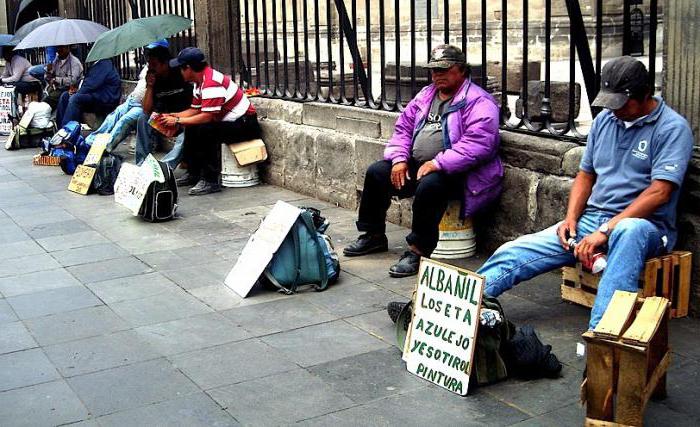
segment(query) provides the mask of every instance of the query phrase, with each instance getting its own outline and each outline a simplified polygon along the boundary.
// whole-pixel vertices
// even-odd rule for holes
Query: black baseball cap
[[[179,52],[176,58],[170,59],[169,65],[171,68],[180,67],[184,65],[190,65],[197,64],[201,63],[205,61],[205,57],[203,53],[199,48],[193,47],[186,47]]]
[[[601,107],[616,110],[622,108],[629,99],[631,94],[637,92],[649,84],[649,74],[644,64],[631,56],[621,56],[606,63],[602,70],[601,77],[601,87],[599,92],[591,105],[595,107]]]
[[[439,68],[446,69],[456,64],[466,64],[466,58],[462,51],[457,47],[450,45],[441,45],[432,49],[430,58],[426,67],[429,68]]]

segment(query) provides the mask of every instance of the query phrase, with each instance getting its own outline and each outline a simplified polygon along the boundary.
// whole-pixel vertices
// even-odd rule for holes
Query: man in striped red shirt
[[[201,49],[189,47],[182,50],[170,63],[170,67],[179,67],[185,81],[194,83],[192,104],[189,109],[179,113],[162,115],[160,119],[162,126],[184,126],[185,134],[183,161],[188,164],[188,173],[178,180],[178,185],[191,185],[197,183],[189,191],[189,195],[201,195],[220,191],[219,179],[221,170],[220,149],[221,142],[229,144],[259,138],[261,133],[255,109],[241,88],[232,81],[231,77],[211,68],[207,63]]]

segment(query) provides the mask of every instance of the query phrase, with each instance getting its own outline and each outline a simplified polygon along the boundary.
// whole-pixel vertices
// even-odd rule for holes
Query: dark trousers
[[[406,238],[407,243],[418,248],[425,256],[429,256],[436,247],[439,237],[439,224],[446,209],[448,201],[452,199],[462,200],[464,188],[464,174],[450,175],[441,171],[435,172],[423,177],[420,181],[416,180],[417,171],[420,165],[414,161],[409,161],[409,173],[411,177],[399,191],[392,185],[390,180],[392,165],[390,161],[378,161],[370,166],[366,173],[359,211],[357,227],[360,232],[385,233],[386,212],[390,206],[392,196],[403,198],[414,196],[412,208],[412,231]]]
[[[183,160],[188,166],[188,173],[194,176],[199,177],[209,182],[218,182],[221,171],[221,143],[230,144],[260,138],[261,130],[255,114],[244,116],[233,122],[214,122],[201,125],[190,126],[185,129],[185,136],[183,152]]]
[[[66,91],[60,96],[56,112],[56,121],[60,129],[68,122],[73,121],[81,122],[83,112],[91,112],[100,115],[106,115],[110,113],[116,108],[118,104],[105,104],[99,101],[91,94],[76,93],[71,95]]]

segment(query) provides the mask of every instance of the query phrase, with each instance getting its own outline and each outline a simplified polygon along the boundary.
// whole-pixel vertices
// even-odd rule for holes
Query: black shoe
[[[399,316],[404,308],[408,303],[396,301],[393,302],[389,302],[387,306],[387,312],[393,323],[397,322]]]
[[[195,176],[190,175],[187,171],[182,176],[176,179],[176,184],[178,187],[183,186],[193,186],[197,184],[199,180],[199,178]]]
[[[390,267],[389,271],[389,275],[396,278],[407,277],[415,275],[418,273],[420,259],[420,255],[417,254],[412,251],[408,250],[401,257],[397,263]]]
[[[359,236],[357,240],[345,247],[343,251],[344,255],[349,257],[365,255],[371,253],[388,251],[388,240],[385,234],[372,234],[366,233]]]
[[[202,179],[193,187],[187,192],[191,196],[195,196],[208,194],[222,191],[218,182],[209,182]]]

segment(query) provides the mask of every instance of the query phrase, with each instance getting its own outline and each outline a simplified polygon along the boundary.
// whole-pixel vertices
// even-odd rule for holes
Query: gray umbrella
[[[17,45],[16,49],[25,49],[41,47],[66,45],[88,43],[93,43],[100,34],[109,30],[108,28],[102,25],[91,21],[76,19],[64,19],[45,24],[36,28],[31,32]]]
[[[11,44],[16,45],[35,29],[45,24],[56,21],[65,19],[61,17],[49,16],[51,17],[41,17],[27,23],[21,27],[16,31],[12,40],[11,39]]]

